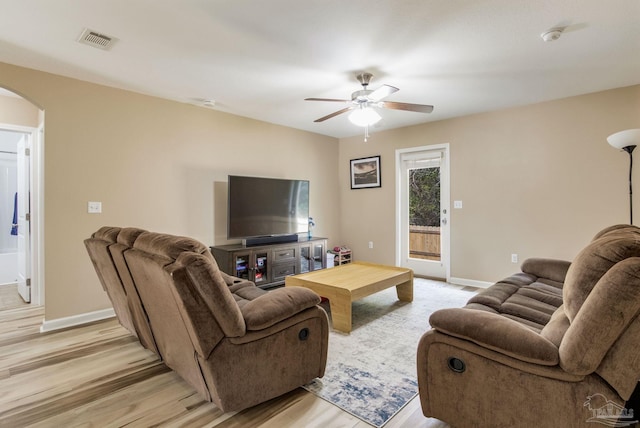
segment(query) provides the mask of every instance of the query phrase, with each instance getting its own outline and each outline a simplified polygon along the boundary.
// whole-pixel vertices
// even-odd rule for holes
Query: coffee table
[[[395,286],[397,294],[399,300],[409,302],[413,301],[413,273],[412,269],[356,261],[332,268],[319,270],[297,275],[285,277],[285,286],[299,286],[311,289],[321,296],[329,299],[333,329],[348,333],[352,330],[352,302],[388,288]]]

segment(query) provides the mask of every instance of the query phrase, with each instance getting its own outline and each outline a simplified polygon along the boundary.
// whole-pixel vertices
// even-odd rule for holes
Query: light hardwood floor
[[[175,427],[306,427],[342,427],[369,428],[368,424],[327,402],[300,388],[276,399],[237,413],[223,413],[213,404],[205,401],[193,389],[170,370],[113,319],[67,330],[41,334],[39,330],[44,312],[42,307],[22,306],[0,311],[0,427],[148,427],[152,426]],[[389,428],[407,427],[418,428],[447,428],[443,422],[423,416],[417,396],[384,427]]]
[[[0,310],[8,309],[12,308],[23,307],[27,305],[20,296],[17,289],[17,284],[4,284],[0,286]]]

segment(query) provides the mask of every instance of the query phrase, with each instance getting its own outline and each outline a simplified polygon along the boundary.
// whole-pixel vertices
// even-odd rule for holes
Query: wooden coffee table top
[[[291,276],[286,278],[287,285],[293,285],[300,282],[307,284],[314,284],[323,286],[323,288],[333,288],[351,291],[352,294],[357,292],[357,290],[375,284],[382,283],[379,289],[381,290],[397,284],[399,277],[406,277],[406,280],[413,276],[411,269],[399,267],[383,265],[359,261],[355,261],[347,264],[334,267]],[[390,284],[395,283],[391,285],[386,284],[387,280]],[[370,292],[365,295],[371,294]]]
[[[329,299],[331,309],[333,328],[347,333],[351,331],[351,303],[382,290],[395,286],[399,300],[409,302],[413,300],[413,273],[412,269],[361,262],[351,262],[351,263],[331,268],[285,277],[285,286],[299,286],[309,288],[321,296]]]

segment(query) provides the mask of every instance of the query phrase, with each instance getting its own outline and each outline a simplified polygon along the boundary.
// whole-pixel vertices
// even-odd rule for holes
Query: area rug
[[[434,281],[416,278],[414,282],[414,302],[402,302],[397,300],[395,286],[353,303],[352,312],[352,333],[346,334],[335,331],[330,331],[327,364],[324,377],[304,386],[306,390],[376,427],[382,427],[418,393],[416,366],[416,352],[419,339],[429,328],[428,319],[431,313],[442,308],[463,306],[476,292]],[[323,303],[323,307],[330,313],[328,303]]]

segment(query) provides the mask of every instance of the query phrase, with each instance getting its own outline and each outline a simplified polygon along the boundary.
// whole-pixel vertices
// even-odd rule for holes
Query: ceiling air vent
[[[112,46],[116,39],[113,37],[105,35],[89,29],[85,29],[82,33],[78,39],[78,42],[91,46],[104,50],[109,50]]]

